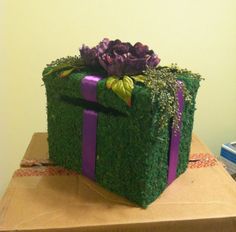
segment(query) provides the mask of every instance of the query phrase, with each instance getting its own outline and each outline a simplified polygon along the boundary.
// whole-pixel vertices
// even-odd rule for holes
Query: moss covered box
[[[134,81],[129,104],[108,87],[108,75],[100,70],[87,67],[67,72],[66,78],[62,77],[61,72],[65,72],[65,65],[60,69],[56,69],[52,72],[52,67],[47,67],[44,71],[44,81],[46,89],[47,99],[48,130],[49,155],[51,160],[57,164],[85,175],[98,183],[105,188],[122,196],[142,207],[146,207],[159,196],[168,184],[168,171],[170,164],[171,137],[173,137],[173,118],[168,118],[164,124],[160,126],[160,122],[165,114],[160,105],[160,93],[155,94],[159,97],[153,98],[151,89],[141,81]],[[181,82],[191,98],[184,100],[183,111],[181,115],[181,124],[176,133],[181,134],[178,146],[178,159],[176,165],[176,177],[185,171],[187,167],[190,148],[196,97],[200,79],[188,72],[178,72],[168,69],[177,80]],[[84,89],[84,80],[96,77],[96,84],[90,89]],[[91,91],[94,99],[85,96],[84,91]],[[158,70],[165,70],[164,67]],[[88,157],[84,157],[86,153]]]

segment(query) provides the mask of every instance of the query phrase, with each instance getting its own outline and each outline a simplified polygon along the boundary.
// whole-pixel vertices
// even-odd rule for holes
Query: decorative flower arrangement
[[[86,65],[91,66],[100,66],[104,68],[107,72],[109,76],[116,76],[121,77],[125,75],[135,75],[140,74],[149,67],[154,68],[159,64],[160,60],[156,54],[151,50],[149,50],[148,46],[138,42],[133,46],[129,42],[124,43],[119,40],[110,41],[109,39],[103,39],[96,47],[90,48],[84,45],[80,50],[80,54]]]
[[[173,117],[173,126],[177,125],[179,116],[177,111],[178,107],[178,102],[176,99],[176,95],[178,87],[176,77],[179,74],[187,74],[192,77],[200,79],[200,75],[191,73],[191,72],[185,69],[179,69],[175,64],[170,67],[162,67],[158,66],[160,59],[148,46],[138,42],[133,45],[127,42],[122,42],[119,40],[110,40],[105,37],[97,46],[90,48],[84,44],[80,50],[80,56],[70,56],[56,60],[47,66],[50,67],[47,72],[43,74],[45,77],[53,73],[57,73],[60,78],[66,78],[73,72],[77,72],[84,69],[91,70],[95,73],[107,72],[106,87],[111,90],[131,107],[132,103],[131,101],[132,91],[136,82],[141,83],[151,90],[152,99],[158,98],[158,100],[163,116],[160,123],[163,126],[167,124],[169,119]],[[191,101],[191,97],[184,86],[185,100]]]

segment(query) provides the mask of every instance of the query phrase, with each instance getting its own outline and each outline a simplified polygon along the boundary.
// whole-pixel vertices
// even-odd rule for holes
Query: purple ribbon
[[[96,152],[96,135],[98,115],[95,111],[85,109],[83,112],[83,119],[82,142],[82,174],[95,181],[95,174]],[[178,112],[180,115],[178,126],[179,126],[179,130],[175,131],[174,127],[172,129],[171,136],[169,157],[168,178],[168,185],[176,178],[176,174],[178,163],[178,157],[180,140],[181,134],[180,132],[182,124],[182,115],[184,104],[184,99],[182,86],[182,82],[178,80],[178,90],[177,95],[178,103],[179,109],[178,107]],[[87,76],[82,79],[81,84],[81,93],[84,99],[93,102],[97,102],[97,82],[102,78],[95,76]]]
[[[177,101],[178,99],[178,112],[180,117],[178,122],[179,130],[175,130],[175,128],[172,128],[171,135],[170,149],[169,156],[168,178],[168,184],[172,183],[176,178],[178,162],[179,148],[180,140],[181,136],[182,118],[182,114],[184,106],[184,98],[182,85],[184,84],[180,81],[176,81],[178,82]]]
[[[93,180],[95,180],[95,173],[96,153],[96,139],[97,121],[98,115],[96,111],[90,110],[85,109],[83,112],[83,118],[82,141],[82,174]],[[98,81],[102,78],[95,76],[87,76],[82,79],[81,84],[81,93],[84,99],[88,101],[97,102],[97,85]]]

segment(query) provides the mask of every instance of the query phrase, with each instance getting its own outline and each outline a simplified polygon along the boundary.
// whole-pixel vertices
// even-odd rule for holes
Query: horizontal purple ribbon
[[[96,141],[97,125],[97,121],[98,115],[96,111],[85,109],[83,112],[83,118],[82,141],[82,174],[93,180],[95,180],[95,173],[96,153]],[[101,78],[96,76],[87,76],[82,79],[81,84],[81,93],[84,99],[88,101],[97,102],[97,84],[100,79],[101,81]]]
[[[178,162],[179,150],[179,146],[181,137],[182,117],[183,110],[184,106],[183,84],[181,81],[177,81],[178,83],[177,99],[178,101],[178,113],[180,117],[178,123],[178,131],[177,129],[172,127],[171,136],[170,146],[169,155],[169,160],[168,175],[168,179],[167,181],[169,185],[171,183],[176,179]]]

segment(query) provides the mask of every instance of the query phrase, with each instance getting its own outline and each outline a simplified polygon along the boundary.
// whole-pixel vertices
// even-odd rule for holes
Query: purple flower
[[[129,43],[125,43],[118,40],[111,41],[108,39],[103,39],[96,47],[90,48],[84,45],[80,50],[81,57],[84,59],[86,65],[91,66],[101,66],[107,71],[108,75],[116,75],[116,76],[141,74],[148,67],[154,68],[159,64],[160,60],[156,54],[151,50],[149,50],[148,46],[138,42],[133,46]]]
[[[91,66],[97,66],[98,63],[97,62],[98,56],[97,49],[95,48],[90,49],[88,46],[83,45],[81,49],[80,50],[80,54],[84,61],[86,65]]]
[[[141,44],[143,43],[137,42],[134,46],[134,52],[136,56],[141,58],[145,56],[149,51],[148,46]]]

